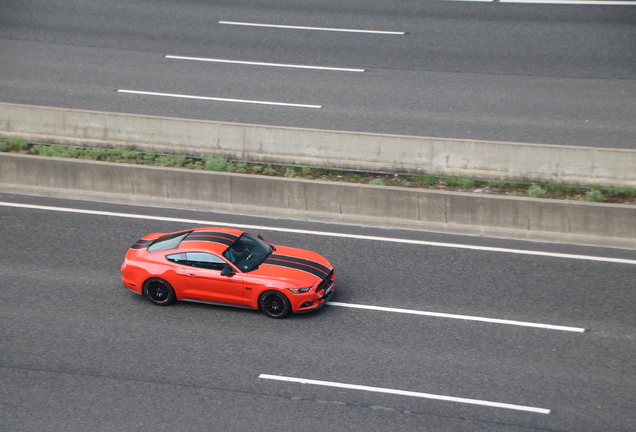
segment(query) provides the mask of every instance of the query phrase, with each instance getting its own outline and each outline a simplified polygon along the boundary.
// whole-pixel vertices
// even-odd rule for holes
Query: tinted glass
[[[148,248],[148,252],[153,252],[174,249],[178,247],[180,243],[190,232],[181,233],[171,234],[161,237],[153,242]]]
[[[166,259],[172,262],[179,264],[187,265],[187,261],[186,254],[184,253],[177,253],[179,254],[174,254],[166,256]]]
[[[223,270],[226,264],[224,260],[214,255],[208,253],[192,252],[186,253],[187,259],[187,265],[195,267],[216,270]]]
[[[257,268],[267,257],[273,250],[272,246],[261,240],[245,232],[233,245],[225,251],[223,255],[240,269],[245,272],[251,271]]]

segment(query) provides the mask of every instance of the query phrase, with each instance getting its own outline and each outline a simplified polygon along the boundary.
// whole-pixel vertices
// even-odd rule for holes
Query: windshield
[[[256,269],[273,251],[273,247],[260,239],[244,232],[223,254],[226,258],[244,272],[249,272]]]

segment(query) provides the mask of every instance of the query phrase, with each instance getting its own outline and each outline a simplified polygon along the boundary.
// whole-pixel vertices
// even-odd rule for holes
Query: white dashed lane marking
[[[260,374],[259,378],[264,379],[281,381],[304,384],[331,387],[354,390],[389,394],[413,397],[430,399],[451,402],[477,405],[489,407],[523,411],[544,414],[549,414],[551,410],[543,408],[496,402],[449,396],[426,393],[367,386],[342,383],[336,382],[315,380],[274,375],[264,374]]]
[[[308,30],[313,31],[349,32],[352,33],[380,34],[391,35],[403,35],[407,32],[395,31],[386,31],[372,30],[354,29],[319,27],[300,26],[292,25],[281,25],[243,22],[225,21],[219,21],[219,24],[242,26],[260,27],[282,29]]]
[[[584,328],[572,327],[538,323],[490,318],[462,315],[443,313],[404,309],[367,305],[333,302],[328,302],[327,305],[376,311],[398,313],[443,318],[482,322],[535,328],[583,333],[586,330]]]
[[[194,61],[233,64],[275,67],[321,70],[332,71],[355,72],[364,72],[366,69],[344,68],[321,66],[307,65],[287,64],[262,62],[246,61],[238,60],[218,59],[212,58],[192,57],[172,55],[164,55],[166,59]]]
[[[267,101],[263,101],[239,99],[225,98],[191,95],[143,91],[123,89],[118,89],[117,92],[130,94],[151,96],[166,97],[200,100],[224,102],[228,102],[265,105],[280,106],[302,108],[323,108],[319,105],[313,105],[289,103]]]

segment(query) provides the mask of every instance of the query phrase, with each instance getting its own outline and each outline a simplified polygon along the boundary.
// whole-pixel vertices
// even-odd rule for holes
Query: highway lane
[[[634,45],[636,8],[629,6],[517,5],[450,2],[401,2],[397,5],[380,2],[312,2],[311,6],[288,1],[215,3],[214,7],[203,3],[164,2],[150,8],[143,2],[94,1],[90,2],[4,1],[0,18],[0,99],[6,102],[275,125],[416,135],[629,148],[634,144],[633,114],[636,110],[636,49]],[[166,59],[165,55],[343,68],[361,68],[365,72],[328,71]],[[317,105],[322,108],[314,109],[116,93],[120,89],[205,97]],[[406,32],[394,35],[239,26],[219,23],[223,21]]]
[[[259,231],[271,242],[311,248],[327,255],[338,268],[339,286],[336,301],[579,326],[587,332],[577,333],[328,306],[316,313],[294,316],[287,320],[272,320],[257,312],[185,303],[161,309],[122,288],[117,267],[130,243],[144,233],[186,228],[182,222],[153,220],[150,216],[227,221],[231,216],[203,212],[70,201],[2,194],[1,201],[150,215],[148,220],[0,206],[4,247],[0,249],[3,301],[0,305],[2,317],[0,419],[3,430],[198,430],[202,429],[257,430],[459,430],[492,431],[552,430],[567,431],[630,430],[635,420],[633,410],[635,318],[634,265],[397,243],[266,230]],[[487,239],[242,217],[238,221],[255,225],[484,245],[604,256],[635,260],[634,251],[603,249]],[[435,394],[550,409],[548,414],[262,379],[260,373]]]

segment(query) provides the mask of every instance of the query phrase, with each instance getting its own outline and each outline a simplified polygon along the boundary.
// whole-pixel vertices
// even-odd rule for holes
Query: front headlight
[[[308,292],[311,288],[312,287],[303,287],[301,288],[288,288],[288,290],[295,294]]]

